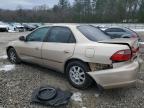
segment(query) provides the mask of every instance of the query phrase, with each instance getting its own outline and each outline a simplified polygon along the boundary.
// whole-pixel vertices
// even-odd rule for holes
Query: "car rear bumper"
[[[134,85],[134,82],[135,84],[137,78],[137,74],[140,70],[140,63],[137,61],[133,61],[133,62],[124,66],[116,68],[104,70],[92,72],[88,72],[88,73],[96,82],[98,84],[104,88],[104,89],[115,88],[121,87],[125,86]]]

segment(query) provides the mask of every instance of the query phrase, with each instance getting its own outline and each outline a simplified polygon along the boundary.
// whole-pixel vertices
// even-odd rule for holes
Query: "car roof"
[[[47,24],[44,26],[41,27],[55,26],[70,27],[74,27],[82,25],[90,25],[88,24],[84,24],[72,23],[56,23],[58,24],[54,23],[56,24]]]
[[[108,29],[114,28],[119,29],[126,29],[126,27],[116,26],[111,26],[113,27],[108,27]]]

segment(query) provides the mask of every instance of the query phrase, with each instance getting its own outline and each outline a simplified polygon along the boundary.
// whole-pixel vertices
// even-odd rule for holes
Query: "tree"
[[[20,6],[15,10],[8,10],[0,9],[0,20],[4,21],[21,22],[54,22],[52,23],[59,22],[72,22],[81,23],[79,22],[85,23],[89,23],[89,22],[93,23],[98,22],[98,23],[109,22],[109,23],[114,22],[144,22],[144,0],[75,0],[73,4],[74,5],[70,5],[69,0],[59,0],[58,4],[54,5],[53,8],[48,8],[48,6],[46,5],[37,6],[32,9],[24,9]]]
[[[138,18],[139,22],[144,22],[144,0],[141,0],[139,3],[139,8],[140,6],[138,13]]]
[[[65,9],[70,7],[70,2],[69,4],[68,0],[59,0],[59,1],[58,5],[60,9]]]
[[[96,3],[95,10],[96,16],[96,20],[99,22],[103,21],[103,20],[105,9],[104,10],[106,0],[97,0]]]

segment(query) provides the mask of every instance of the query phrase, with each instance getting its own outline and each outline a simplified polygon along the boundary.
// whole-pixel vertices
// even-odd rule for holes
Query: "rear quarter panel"
[[[83,60],[84,62],[95,63],[108,64],[112,64],[112,61],[110,59],[113,54],[120,50],[128,49],[130,48],[126,45],[109,44],[104,43],[91,42],[93,43],[85,44],[77,44],[75,48],[75,52],[74,53],[73,58],[77,58]]]

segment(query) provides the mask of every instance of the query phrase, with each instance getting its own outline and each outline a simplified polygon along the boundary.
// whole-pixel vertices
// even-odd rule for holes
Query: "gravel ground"
[[[50,85],[56,87],[58,87],[64,90],[68,90],[74,93],[74,94],[68,105],[60,107],[63,108],[143,108],[144,104],[144,65],[142,66],[141,71],[138,75],[138,78],[137,83],[135,87],[125,88],[116,89],[110,90],[105,90],[103,94],[99,95],[95,86],[83,91],[73,88],[67,81],[64,75],[60,73],[54,72],[54,71],[43,68],[36,65],[28,64],[24,63],[20,65],[13,65],[6,60],[5,48],[8,42],[16,39],[20,36],[28,34],[26,33],[0,33],[0,108],[52,108],[34,104],[31,104],[31,94],[34,89],[43,85]]]

